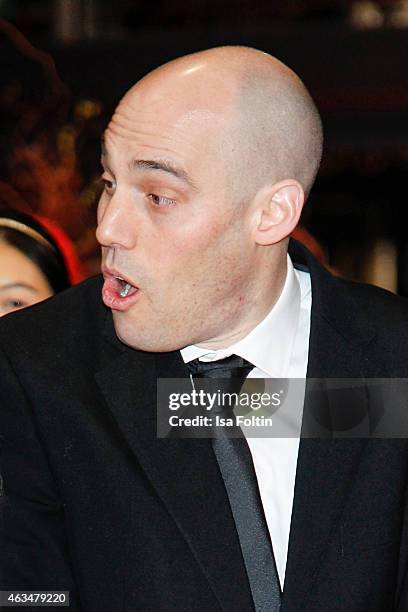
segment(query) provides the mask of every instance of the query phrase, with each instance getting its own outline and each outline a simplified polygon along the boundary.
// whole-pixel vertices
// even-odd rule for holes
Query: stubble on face
[[[209,51],[177,60],[149,74],[126,95],[115,113],[106,134],[115,182],[115,192],[109,200],[103,196],[100,203],[99,240],[103,247],[105,260],[129,277],[140,290],[139,297],[131,307],[123,311],[113,311],[115,327],[120,340],[135,348],[148,351],[171,351],[190,344],[199,344],[216,348],[230,345],[245,335],[265,316],[279,296],[285,278],[287,235],[276,244],[261,245],[254,240],[254,232],[259,223],[260,216],[253,205],[255,195],[263,186],[277,181],[274,150],[280,141],[273,124],[267,138],[263,128],[274,109],[270,109],[275,89],[286,81],[297,90],[299,84],[279,62],[259,52],[234,48]],[[150,172],[133,176],[127,168],[132,158],[157,162],[169,161],[191,179],[189,186],[182,189]],[[265,107],[268,111],[261,126],[245,129],[254,106],[251,96],[243,96],[243,75],[255,88],[253,94],[258,105],[257,114]],[[151,194],[166,196],[171,205],[162,209],[152,205]],[[290,118],[285,97],[281,116]],[[262,88],[269,78],[270,90],[265,98]],[[282,174],[291,169],[289,157],[283,165]],[[257,65],[259,78],[253,79],[253,68]]]
[[[121,104],[107,131],[105,141],[117,175],[122,184],[122,211],[117,214],[127,215],[128,226],[134,228],[136,238],[130,249],[120,244],[104,245],[103,251],[104,262],[135,281],[140,288],[140,299],[126,312],[113,311],[113,319],[118,336],[123,342],[141,350],[160,351],[173,350],[189,344],[210,341],[233,329],[232,322],[239,319],[248,298],[245,281],[249,274],[247,258],[244,254],[249,246],[242,230],[245,222],[245,208],[237,205],[231,195],[230,184],[226,178],[228,173],[228,158],[220,144],[219,134],[226,133],[227,117],[205,108],[172,113],[156,110],[144,113],[138,105],[137,96],[132,98],[132,107]],[[132,208],[128,202],[133,180],[122,170],[131,158],[146,159],[170,159],[185,170],[195,187],[189,187],[173,207],[163,211],[152,209],[141,200]],[[127,193],[124,184],[129,183]]]

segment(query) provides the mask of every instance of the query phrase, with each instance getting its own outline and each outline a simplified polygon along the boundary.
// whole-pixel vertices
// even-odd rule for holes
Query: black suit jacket
[[[4,484],[0,505],[0,590],[70,590],[72,610],[88,612],[147,611],[249,612],[254,610],[240,548],[224,485],[209,440],[156,439],[156,377],[187,375],[179,352],[158,354],[137,352],[121,344],[115,336],[110,314],[100,300],[101,279],[94,278],[41,305],[3,319],[0,325],[0,470]],[[329,439],[302,439],[300,444],[282,611],[408,611],[407,440]],[[308,252],[292,242],[292,259],[311,270],[313,300],[308,370],[309,377],[404,377],[408,371],[408,309],[406,301],[380,290],[335,279],[315,262]]]

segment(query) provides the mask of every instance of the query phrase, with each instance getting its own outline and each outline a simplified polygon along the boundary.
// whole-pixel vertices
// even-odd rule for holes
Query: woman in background
[[[57,227],[45,219],[40,221],[22,213],[9,209],[0,209],[0,316],[31,305],[43,300],[67,288],[83,278],[79,261],[75,254],[73,247],[66,235]]]

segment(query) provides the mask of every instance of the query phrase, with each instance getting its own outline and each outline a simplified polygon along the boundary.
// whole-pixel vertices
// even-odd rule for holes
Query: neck
[[[286,252],[283,261],[272,270],[270,265],[267,268],[269,273],[266,281],[264,272],[262,275],[262,282],[259,282],[253,293],[252,298],[245,303],[245,308],[241,315],[242,315],[232,329],[208,340],[197,343],[197,347],[213,350],[224,349],[236,343],[249,334],[270,312],[281,295],[285,283],[287,272]]]

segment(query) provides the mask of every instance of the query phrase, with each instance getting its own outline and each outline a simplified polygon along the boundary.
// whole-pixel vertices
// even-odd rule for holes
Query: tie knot
[[[199,359],[195,359],[187,364],[188,369],[193,378],[236,378],[245,379],[254,366],[242,357],[235,355],[230,355],[232,356],[217,361],[207,362],[199,361]]]

